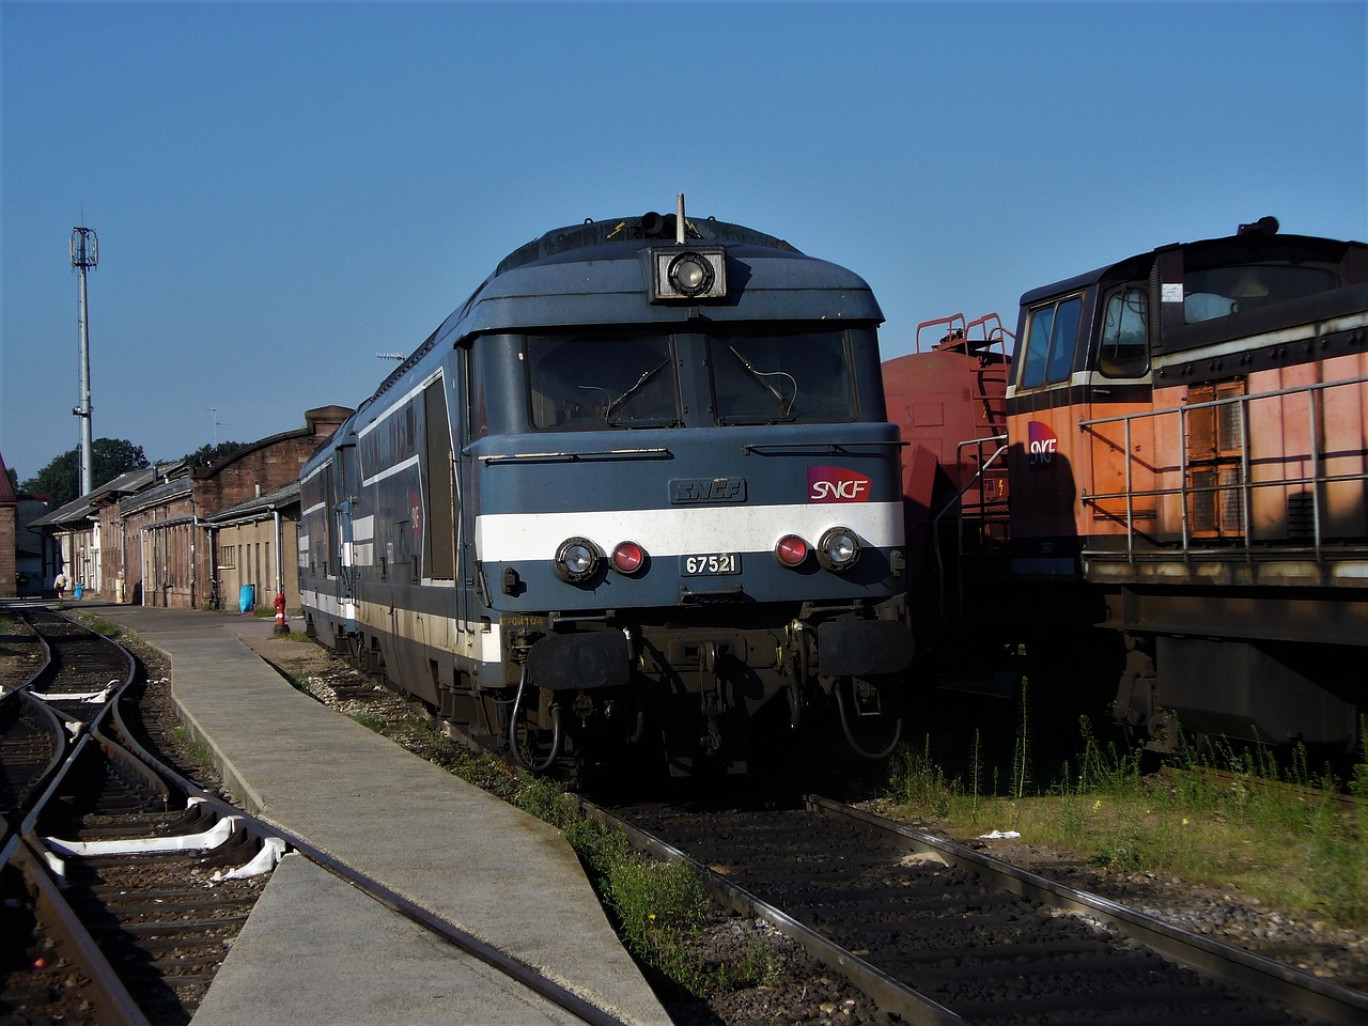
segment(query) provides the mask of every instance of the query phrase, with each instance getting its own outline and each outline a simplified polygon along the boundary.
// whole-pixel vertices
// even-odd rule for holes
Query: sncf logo
[[[815,503],[854,502],[864,502],[869,501],[872,481],[868,477],[847,469],[838,467],[814,467],[808,467],[808,501]]]
[[[1058,437],[1048,424],[1031,420],[1028,424],[1028,445],[1029,459],[1028,464],[1031,469],[1038,469],[1051,465],[1058,450]]]

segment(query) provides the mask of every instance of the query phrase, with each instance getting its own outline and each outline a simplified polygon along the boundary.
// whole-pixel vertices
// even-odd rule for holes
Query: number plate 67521
[[[738,553],[711,553],[681,556],[681,571],[684,576],[708,576],[740,573],[740,559]]]

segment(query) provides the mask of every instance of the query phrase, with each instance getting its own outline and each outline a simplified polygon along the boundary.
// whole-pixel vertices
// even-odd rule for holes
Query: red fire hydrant
[[[286,623],[286,599],[283,592],[278,592],[275,598],[274,604],[276,612],[276,633],[288,633],[288,627]]]

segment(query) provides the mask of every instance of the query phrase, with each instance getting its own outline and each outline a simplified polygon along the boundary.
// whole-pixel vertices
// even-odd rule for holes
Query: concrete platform
[[[272,630],[273,621],[235,615],[90,603],[79,608],[136,632],[171,660],[173,693],[187,725],[210,746],[227,785],[248,811],[345,862],[462,930],[537,969],[577,995],[631,1024],[668,1026],[670,1019],[613,932],[573,852],[557,831],[295,691],[237,636]],[[511,983],[479,962],[393,923],[401,918],[299,858],[282,863],[194,1021],[195,1026],[241,1023],[571,1022],[540,999],[509,997]],[[301,995],[309,989],[327,997],[331,1011],[300,1012]]]

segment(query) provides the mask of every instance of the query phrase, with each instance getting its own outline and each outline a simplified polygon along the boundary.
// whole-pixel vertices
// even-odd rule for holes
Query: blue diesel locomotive
[[[682,196],[675,214],[592,221],[550,232],[511,253],[473,295],[395,370],[303,468],[298,581],[309,633],[478,741],[509,750],[521,764],[538,771],[582,769],[638,745],[659,747],[672,773],[743,772],[757,731],[796,731],[806,712],[839,721],[852,745],[868,756],[892,747],[899,729],[897,677],[913,654],[904,614],[905,566],[897,427],[886,421],[876,330],[883,316],[866,282],[843,268],[805,256],[782,240],[738,225],[685,217]]]

